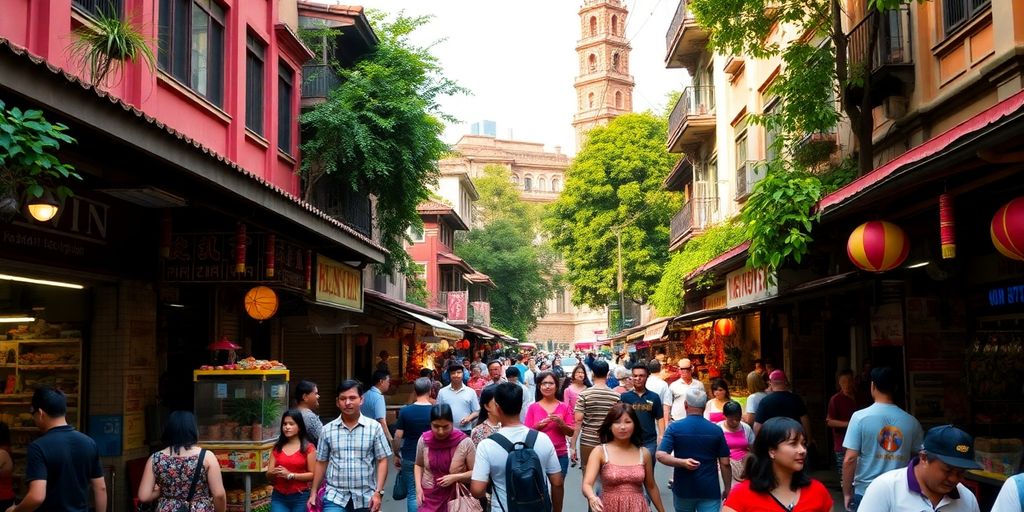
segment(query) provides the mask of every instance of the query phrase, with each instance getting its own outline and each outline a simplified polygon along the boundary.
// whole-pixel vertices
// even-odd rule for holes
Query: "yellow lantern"
[[[245,310],[250,317],[256,320],[262,321],[270,318],[277,312],[279,303],[277,295],[271,288],[264,286],[258,286],[249,290],[246,294],[244,300],[244,306]]]

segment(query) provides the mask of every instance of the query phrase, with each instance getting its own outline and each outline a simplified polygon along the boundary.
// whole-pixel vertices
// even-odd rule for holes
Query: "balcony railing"
[[[686,18],[690,16],[688,9],[688,0],[680,0],[667,32],[666,35],[666,45],[667,51],[671,50],[673,41]]]
[[[682,133],[689,118],[696,116],[706,116],[708,123],[702,129],[713,131],[714,127],[713,113],[715,108],[714,86],[687,86],[683,91],[669,118],[669,138],[670,146],[675,146],[678,139],[683,138],[690,139]]]
[[[765,177],[767,166],[764,161],[759,161],[747,160],[736,170],[736,200],[742,200],[747,198],[753,191],[755,184]]]
[[[908,6],[905,5],[898,9],[882,12],[873,9],[848,33],[849,66],[854,77],[865,71],[872,72],[885,65],[913,64],[910,35],[908,30],[910,13]],[[870,37],[872,25],[877,22],[879,25],[874,50],[869,56]],[[869,64],[866,70],[865,64]]]
[[[322,64],[308,64],[303,66],[302,98],[327,98],[330,92],[340,84],[337,74],[331,66]]]
[[[78,9],[90,15],[104,14],[110,17],[120,17],[123,12],[123,0],[72,0],[72,5]]]
[[[702,231],[709,226],[717,205],[717,198],[709,197],[699,197],[688,200],[670,221],[670,239],[674,242],[689,234]]]

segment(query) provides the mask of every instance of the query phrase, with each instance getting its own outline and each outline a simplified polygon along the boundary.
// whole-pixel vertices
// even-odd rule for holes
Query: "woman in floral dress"
[[[494,385],[482,388],[479,401],[480,405],[479,415],[477,419],[477,425],[472,429],[470,437],[473,443],[477,446],[483,440],[489,437],[501,428],[501,424],[496,420],[497,416],[496,405],[494,401]]]
[[[176,512],[186,506],[192,512],[224,512],[226,508],[226,495],[219,464],[214,454],[197,446],[198,432],[195,416],[189,411],[176,411],[170,414],[161,439],[168,447],[153,454],[145,468],[138,492],[139,501],[150,502],[157,499],[157,512]],[[193,478],[197,467],[200,472],[191,501],[187,501]]]

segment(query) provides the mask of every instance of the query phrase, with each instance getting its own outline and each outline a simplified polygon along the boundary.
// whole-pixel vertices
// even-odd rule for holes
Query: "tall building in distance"
[[[492,137],[496,137],[496,125],[495,121],[489,120],[480,120],[482,121],[471,123],[470,135],[480,135]]]
[[[587,132],[594,127],[605,125],[613,118],[623,113],[633,112],[632,95],[634,81],[629,72],[629,58],[631,47],[624,35],[628,11],[622,4],[621,0],[585,0],[579,12],[581,37],[576,46],[579,70],[574,83],[577,99],[577,110],[572,123],[576,133],[576,151],[582,147]]]

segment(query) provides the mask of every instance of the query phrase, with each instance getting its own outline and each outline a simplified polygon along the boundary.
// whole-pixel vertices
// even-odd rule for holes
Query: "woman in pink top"
[[[725,404],[731,400],[728,382],[722,378],[716,378],[711,381],[710,388],[714,397],[709,399],[705,408],[704,417],[713,423],[718,423],[726,419],[722,411]]]
[[[592,386],[592,384],[587,375],[586,369],[583,364],[578,364],[573,370],[570,376],[566,377],[565,381],[562,385],[562,392],[564,396],[564,400],[569,406],[570,411],[574,411],[579,394],[584,390]]]
[[[537,388],[535,402],[528,407],[524,423],[528,427],[544,433],[549,437],[553,444],[561,466],[563,477],[566,475],[568,467],[568,449],[566,437],[572,435],[574,431],[574,413],[572,408],[562,401],[555,376],[550,372],[542,372],[536,379]]]
[[[743,412],[739,403],[735,401],[729,401],[722,408],[725,419],[717,424],[722,428],[730,453],[730,460],[732,471],[732,487],[736,487],[745,478],[743,474],[744,465],[747,457],[751,452],[755,437],[752,428],[741,420]]]

